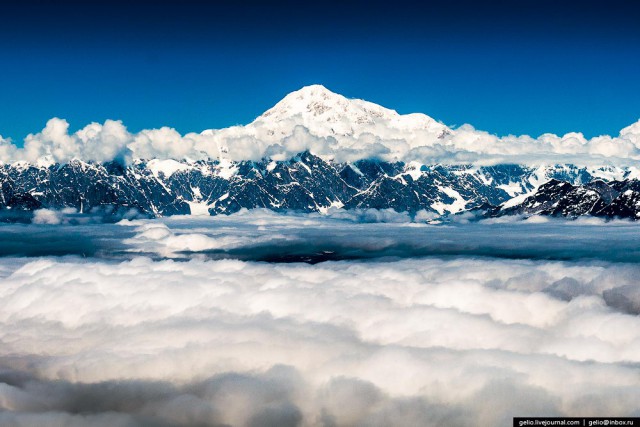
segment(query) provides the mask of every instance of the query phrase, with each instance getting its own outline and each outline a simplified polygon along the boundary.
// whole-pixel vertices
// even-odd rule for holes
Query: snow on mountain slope
[[[176,172],[190,169],[189,165],[170,159],[164,160],[154,159],[147,162],[147,167],[153,174],[157,179],[161,173],[162,174],[167,177],[171,176]]]
[[[517,214],[526,215],[537,214],[576,217],[584,214],[638,218],[640,213],[640,186],[636,179],[604,180],[600,176],[623,177],[634,176],[636,170],[610,167],[592,169],[570,165],[531,167],[516,165],[481,166],[469,165],[427,165],[416,162],[384,162],[377,160],[361,160],[354,163],[341,163],[325,160],[307,151],[283,161],[181,161],[165,160],[137,161],[129,167],[117,162],[89,163],[76,159],[65,164],[35,165],[23,162],[0,166],[0,221],[19,221],[31,218],[28,213],[40,209],[73,209],[80,213],[103,212],[120,217],[134,211],[148,216],[227,214],[244,209],[264,208],[278,211],[327,212],[330,208],[395,210],[401,212],[448,215],[470,210],[488,211],[492,215]]]
[[[351,100],[341,95],[332,92],[321,85],[311,85],[289,94],[274,106],[256,119],[251,125],[258,127],[263,127],[270,130],[280,130],[280,136],[286,136],[291,133],[284,130],[288,127],[302,125],[313,134],[320,137],[338,137],[347,135],[357,137],[365,133],[370,133],[382,137],[386,129],[411,132],[420,131],[427,131],[437,135],[450,129],[426,115],[417,113],[405,115],[400,115],[395,111],[367,101],[356,99]]]
[[[237,159],[260,159],[265,155],[276,160],[284,160],[302,151],[309,150],[323,158],[347,161],[380,156],[386,160],[400,160],[413,148],[437,143],[455,132],[425,114],[417,113],[402,115],[395,111],[367,101],[347,98],[332,92],[321,85],[310,85],[291,93],[248,125],[205,131],[201,134],[211,137],[222,157]]]

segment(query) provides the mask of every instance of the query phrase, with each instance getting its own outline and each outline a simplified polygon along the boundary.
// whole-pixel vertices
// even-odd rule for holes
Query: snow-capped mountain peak
[[[341,136],[357,137],[363,134],[368,133],[383,139],[388,139],[385,130],[398,130],[407,132],[424,131],[440,135],[444,130],[451,132],[447,127],[424,114],[418,113],[402,115],[391,109],[386,108],[374,103],[358,99],[349,99],[339,94],[333,92],[321,85],[317,84],[304,87],[287,95],[273,107],[268,110],[256,119],[249,127],[259,127],[269,129],[269,134],[279,137],[285,137],[291,134],[292,129],[296,126],[302,126],[315,136],[324,137],[337,137],[339,142],[350,144],[354,141],[341,141]]]
[[[287,95],[273,107],[260,116],[257,120],[270,121],[280,121],[289,119],[296,116],[306,119],[324,121],[332,123],[337,123],[347,119],[355,123],[375,123],[376,119],[390,120],[400,116],[397,112],[363,100],[351,100],[339,94],[333,92],[321,85],[316,84],[304,87]]]

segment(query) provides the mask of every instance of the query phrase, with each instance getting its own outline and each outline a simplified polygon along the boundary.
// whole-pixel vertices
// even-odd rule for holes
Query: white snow
[[[148,161],[147,166],[148,168],[156,178],[159,178],[159,174],[162,173],[165,177],[169,177],[178,171],[182,171],[187,170],[192,168],[190,165],[170,159],[164,160],[156,159]]]
[[[530,196],[534,194],[536,190],[534,190],[517,196],[507,201],[501,205],[501,209],[504,209],[513,207],[523,202]]]
[[[510,182],[507,184],[502,184],[495,187],[504,190],[509,196],[514,197],[522,193],[523,190],[521,184],[516,182]]]
[[[217,144],[228,141],[225,157],[259,160],[266,149],[273,145],[285,148],[286,154],[280,155],[283,160],[307,149],[326,159],[333,158],[342,151],[339,161],[350,161],[343,156],[354,156],[358,158],[369,158],[369,154],[362,156],[354,153],[370,151],[373,147],[386,146],[393,155],[401,156],[410,148],[442,141],[437,137],[445,131],[453,135],[452,130],[427,115],[418,113],[401,115],[395,111],[367,101],[356,99],[349,99],[339,94],[334,93],[320,85],[311,85],[288,94],[283,99],[252,122],[243,126],[235,126],[224,129],[203,131],[200,135],[212,139]]]
[[[319,212],[324,215],[324,214],[328,214],[330,209],[341,209],[344,207],[344,203],[340,202],[342,201],[332,201],[332,203],[327,207],[323,206],[319,206],[318,209]]]
[[[457,171],[454,171],[453,174],[458,176],[465,175],[473,175],[485,185],[491,185],[493,181],[493,178],[485,176],[483,172],[477,167],[472,167],[465,168]]]
[[[221,159],[218,167],[217,174],[219,177],[227,180],[236,175],[238,171],[237,165],[227,159]]]
[[[635,167],[629,167],[625,176],[626,179],[640,179],[640,169],[639,169]]]
[[[477,172],[475,175],[478,179],[482,181],[484,185],[491,185],[493,182],[493,178],[489,176],[490,177],[485,176],[482,172],[478,171]]]
[[[501,209],[511,208],[523,202],[530,196],[536,193],[537,189],[543,184],[549,181],[548,173],[550,169],[546,166],[542,165],[537,168],[533,174],[529,176],[528,181],[532,186],[530,190],[521,194],[517,194],[523,191],[521,184],[510,182],[509,184],[505,184],[497,187],[506,191],[509,195],[514,196],[513,198],[508,200],[501,205]]]
[[[546,165],[540,165],[532,175],[528,179],[529,183],[536,189],[541,185],[548,181],[549,179],[547,175],[547,171],[548,169]]]
[[[591,168],[587,171],[593,176],[601,179],[605,181],[620,180],[625,179],[625,172],[623,169],[615,167],[600,167],[596,168]]]
[[[364,175],[361,171],[355,164],[351,163],[349,163],[349,167],[357,174],[361,176],[365,176]]]
[[[432,204],[431,207],[435,210],[442,215],[445,211],[451,213],[457,213],[465,209],[467,203],[463,197],[455,190],[449,187],[444,187],[438,186],[439,190],[448,196],[455,200],[450,204],[446,204],[440,201]]]
[[[209,206],[210,205],[205,202],[197,202],[191,201],[186,203],[190,204],[189,205],[192,217],[193,216],[208,216],[209,214]]]
[[[14,168],[17,170],[24,170],[28,169],[31,165],[29,162],[21,160],[22,161],[17,161],[11,164],[12,168]]]
[[[418,113],[401,115],[395,111],[367,101],[356,99],[348,99],[341,95],[332,92],[321,85],[310,85],[289,94],[273,107],[257,118],[253,124],[281,131],[283,124],[293,127],[297,125],[303,125],[314,135],[322,137],[341,135],[351,135],[356,137],[366,132],[378,135],[387,127],[401,131],[425,130],[436,134],[447,128],[427,115]]]
[[[299,164],[305,168],[309,174],[312,174],[312,172],[311,168],[308,168],[310,167],[303,162],[301,161],[297,163]]]
[[[423,173],[421,169],[423,165],[421,163],[414,161],[411,162],[409,162],[405,170],[404,174],[407,174],[411,176],[414,181],[419,179],[423,174]]]

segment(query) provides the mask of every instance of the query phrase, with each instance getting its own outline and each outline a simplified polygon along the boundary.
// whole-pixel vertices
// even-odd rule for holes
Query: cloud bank
[[[186,259],[198,255],[212,259],[231,258],[250,261],[309,261],[389,258],[393,259],[426,256],[482,256],[514,259],[631,262],[640,262],[640,253],[636,243],[640,237],[640,230],[635,223],[628,221],[606,221],[596,218],[588,218],[571,221],[534,216],[525,220],[519,217],[503,217],[471,222],[464,215],[452,223],[431,225],[425,222],[432,219],[422,211],[413,216],[388,210],[330,210],[325,214],[282,214],[263,209],[240,210],[237,214],[195,218],[177,216],[150,221],[123,221],[119,223],[123,231],[104,229],[104,233],[115,235],[130,233],[123,241],[131,255],[147,254],[174,259]]]
[[[638,272],[628,267],[579,267],[558,263],[474,260],[352,264],[340,263],[319,266],[255,264],[232,261],[155,262],[142,258],[116,265],[45,260],[30,262],[10,274],[2,291],[1,415],[2,425],[43,425],[133,425],[504,425],[514,414],[637,415],[639,319],[612,308],[598,295],[599,279],[611,284],[611,277],[631,279]]]
[[[319,137],[303,126],[296,125],[289,134],[276,141],[260,138],[258,132],[241,127],[181,135],[174,129],[166,127],[130,133],[121,121],[107,120],[104,124],[92,123],[74,133],[68,133],[69,124],[64,119],[52,118],[41,132],[29,135],[25,140],[23,148],[19,148],[6,139],[0,139],[0,161],[7,163],[22,161],[42,164],[67,162],[72,159],[101,162],[113,160],[153,159],[200,160],[206,159],[259,160],[266,158],[285,160],[307,149],[323,158],[343,162],[374,158],[387,161],[417,161],[425,164],[442,163],[471,163],[487,165],[501,163],[539,164],[544,163],[572,163],[588,165],[612,164],[626,166],[640,161],[640,121],[623,129],[618,136],[603,136],[587,139],[580,133],[572,133],[561,136],[547,133],[535,139],[526,135],[500,137],[475,129],[469,125],[462,126],[443,139],[434,134],[413,132],[409,135],[402,133],[383,136],[366,133],[357,136]]]
[[[160,222],[135,220],[107,226],[104,236],[117,237],[134,257],[0,258],[0,424],[15,426],[358,426],[415,425],[488,426],[509,424],[515,415],[639,416],[640,294],[637,264],[589,260],[589,256],[573,261],[479,257],[471,252],[462,257],[401,258],[385,256],[384,249],[410,243],[409,234],[428,239],[434,227],[409,223],[361,224],[359,219],[269,217],[256,213],[213,223],[176,218]],[[378,240],[379,259],[302,263],[275,263],[207,258],[213,241],[222,249],[254,248],[250,233],[263,227],[256,238],[277,254],[283,249],[278,242],[312,243],[315,236],[335,232],[312,250],[328,245],[346,247],[360,235],[368,247]],[[525,225],[519,230],[539,253],[563,251],[562,238],[578,250],[598,226],[614,236],[626,224],[567,226],[563,235],[550,223]],[[454,244],[477,239],[480,232],[464,225],[459,234],[448,232]],[[169,245],[171,251],[200,250],[181,260],[165,259],[156,248]],[[99,233],[103,226],[79,225],[78,235]],[[42,232],[62,226],[38,224],[21,227]],[[488,224],[484,236],[497,240]],[[225,235],[237,235],[237,241],[225,240]],[[397,236],[402,227],[411,231]]]
[[[61,118],[51,118],[41,132],[27,135],[22,149],[0,136],[0,161],[7,163],[18,161],[46,164],[76,159],[101,162],[115,159],[128,162],[134,159],[155,159],[198,160],[202,159],[259,160],[266,158],[285,160],[306,150],[327,159],[343,162],[374,158],[389,161],[417,161],[425,164],[442,163],[467,163],[486,164],[509,163],[533,164],[550,163],[571,163],[583,165],[630,165],[640,160],[640,121],[622,129],[617,137],[605,135],[587,139],[579,131],[564,135],[544,134],[536,138],[525,135],[499,137],[466,125],[453,130],[423,114],[402,114],[362,100],[349,100],[317,84],[292,93],[248,125],[182,135],[172,128],[149,129],[134,133],[129,132],[121,121],[108,120],[103,123],[92,123],[73,133],[69,133],[69,124]]]
[[[580,218],[574,221],[545,217],[503,217],[479,220],[469,215],[462,215],[451,222],[430,224],[431,216],[422,211],[414,215],[387,210],[352,210],[330,209],[325,213],[277,213],[264,209],[243,210],[231,215],[205,216],[175,216],[151,220],[117,216],[115,221],[110,213],[80,214],[70,209],[55,211],[43,209],[35,212],[31,226],[24,224],[4,224],[0,234],[0,257],[19,256],[24,257],[78,255],[110,260],[129,259],[142,255],[159,259],[188,260],[194,257],[211,260],[228,259],[275,262],[320,262],[330,260],[354,260],[397,259],[436,256],[463,256],[541,260],[561,260],[581,262],[597,261],[635,263],[640,262],[640,252],[636,243],[640,238],[640,228],[632,221],[618,220],[608,221],[598,218]]]

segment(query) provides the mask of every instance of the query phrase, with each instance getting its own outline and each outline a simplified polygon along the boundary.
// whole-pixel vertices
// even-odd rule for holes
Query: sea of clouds
[[[69,124],[65,119],[51,118],[41,132],[28,135],[20,148],[12,140],[0,138],[0,161],[6,163],[21,161],[46,164],[54,162],[64,163],[72,159],[101,162],[115,160],[128,163],[136,159],[161,159],[192,160],[225,158],[233,160],[260,160],[264,158],[287,160],[296,154],[307,150],[326,159],[344,162],[373,158],[388,161],[417,161],[425,164],[444,163],[470,163],[483,164],[516,163],[522,164],[567,163],[598,166],[608,164],[623,166],[635,165],[640,158],[640,121],[622,129],[617,136],[602,135],[589,139],[577,131],[561,136],[547,133],[536,138],[525,135],[500,137],[474,128],[470,125],[463,125],[442,138],[442,133],[426,129],[398,128],[386,123],[362,124],[359,133],[331,136],[319,135],[299,123],[299,118],[295,117],[275,124],[266,123],[259,119],[248,125],[182,135],[173,128],[148,129],[135,133],[129,132],[121,121],[108,120],[103,123],[92,123],[75,132],[69,132]]]
[[[640,304],[638,228],[629,222],[530,222],[429,225],[400,214],[355,212],[351,216],[285,215],[254,211],[201,219],[174,217],[161,220],[124,220],[116,224],[15,224],[0,229],[1,242],[13,242],[0,257],[0,425],[7,426],[441,426],[510,426],[512,417],[529,415],[640,416]],[[68,239],[68,250],[48,254]]]

